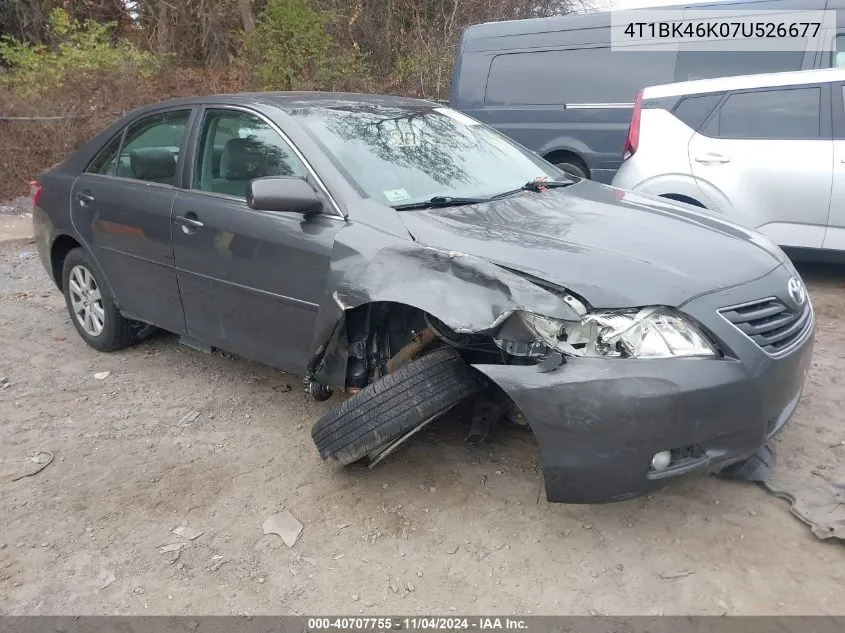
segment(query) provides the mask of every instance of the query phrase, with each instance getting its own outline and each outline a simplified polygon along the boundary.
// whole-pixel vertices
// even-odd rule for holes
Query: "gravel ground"
[[[841,543],[820,541],[779,502],[752,485],[704,477],[688,479],[647,498],[605,506],[549,505],[541,497],[536,443],[526,430],[499,429],[482,448],[466,445],[464,421],[445,417],[377,468],[335,469],[321,462],[308,434],[313,420],[337,401],[315,404],[300,391],[298,378],[221,354],[205,355],[179,345],[171,335],[158,335],[128,350],[104,355],[87,347],[71,328],[61,296],[45,275],[32,244],[0,244],[0,378],[0,474],[0,614],[414,614],[438,612],[580,614],[845,614],[845,549]],[[816,352],[805,395],[795,417],[779,438],[776,479],[793,483],[845,477],[845,446],[832,446],[844,439],[845,268],[804,268],[818,316]],[[293,549],[262,533],[263,520],[286,508],[305,525]],[[39,474],[12,481],[41,450],[54,452],[54,461]],[[193,541],[170,533],[180,523],[203,532]]]
[[[30,197],[20,196],[0,204],[0,215],[13,215],[18,216],[32,213],[32,201]]]

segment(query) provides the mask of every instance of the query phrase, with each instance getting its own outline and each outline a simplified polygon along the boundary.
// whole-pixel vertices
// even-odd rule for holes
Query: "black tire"
[[[485,385],[478,373],[463,361],[459,354],[452,348],[443,348],[411,362],[392,373],[365,387],[319,419],[312,428],[312,437],[323,459],[336,461],[342,465],[350,464],[364,457],[374,450],[407,433],[428,419],[446,410],[483,389]]]
[[[122,316],[116,306],[106,284],[104,275],[92,258],[83,248],[76,248],[68,252],[64,261],[62,275],[62,286],[69,315],[74,326],[81,337],[92,347],[100,351],[111,351],[127,347],[137,342],[137,336],[131,322]],[[81,266],[90,273],[99,292],[102,305],[102,330],[96,335],[86,332],[73,307],[70,275],[76,266]]]
[[[555,165],[567,174],[583,179],[589,179],[586,171],[581,165],[571,162],[560,162]]]

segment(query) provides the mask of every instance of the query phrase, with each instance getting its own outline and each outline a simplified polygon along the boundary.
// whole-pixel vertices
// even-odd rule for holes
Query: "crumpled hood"
[[[583,181],[566,188],[517,195],[494,202],[460,207],[398,212],[413,238],[424,245],[482,257],[492,262],[563,286],[587,300],[594,307],[607,308],[652,305],[678,306],[696,296],[747,282],[765,275],[785,261],[783,253],[764,236],[690,206]]]

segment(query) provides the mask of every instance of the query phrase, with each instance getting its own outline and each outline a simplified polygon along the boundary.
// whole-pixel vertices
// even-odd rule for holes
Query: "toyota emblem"
[[[792,301],[798,306],[803,306],[806,300],[805,288],[799,278],[795,277],[791,277],[789,280],[787,285],[788,293]]]

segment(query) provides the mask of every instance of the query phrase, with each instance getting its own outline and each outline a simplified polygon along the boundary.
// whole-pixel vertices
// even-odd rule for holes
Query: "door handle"
[[[78,192],[74,195],[79,202],[81,206],[86,206],[94,201],[94,196],[87,190],[83,192]]]
[[[704,164],[722,164],[730,162],[730,157],[719,154],[706,154],[699,156],[695,157],[694,161]]]
[[[204,223],[198,220],[196,215],[192,213],[189,213],[184,216],[174,216],[174,223],[181,225],[186,232],[193,231],[204,227]]]

